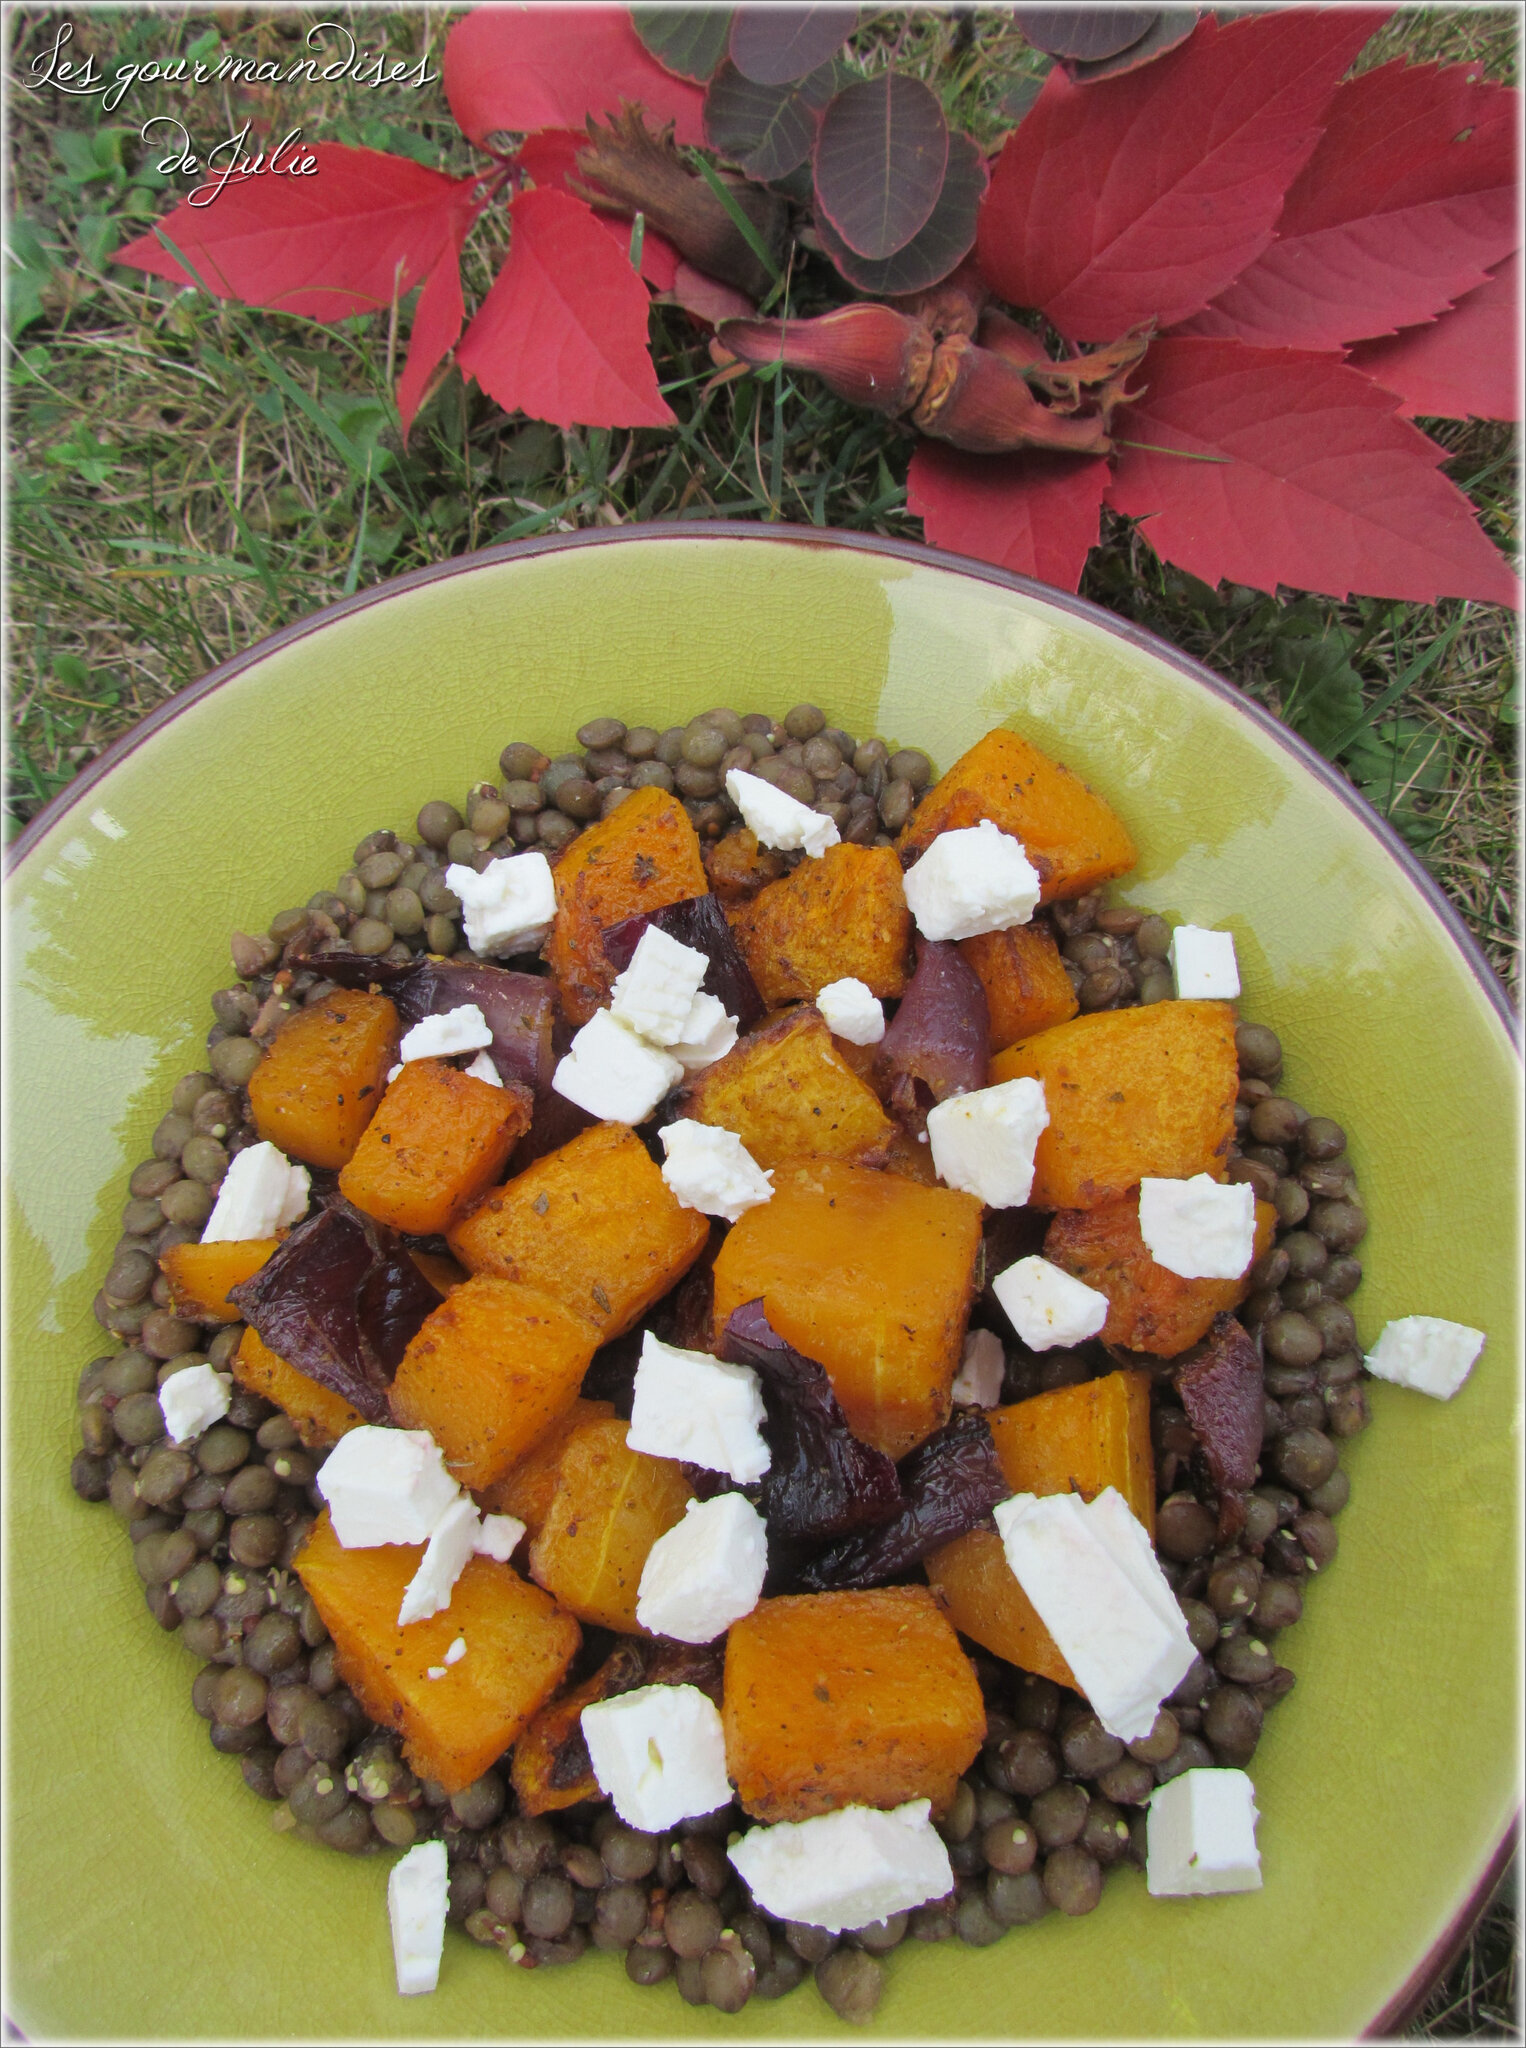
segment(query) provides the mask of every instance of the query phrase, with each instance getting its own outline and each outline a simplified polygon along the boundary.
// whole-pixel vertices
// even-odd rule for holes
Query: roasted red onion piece
[[[627,918],[604,930],[603,945],[609,960],[623,971],[629,964],[643,931],[653,923],[675,940],[705,954],[711,963],[701,988],[718,999],[737,1022],[739,1031],[745,1033],[763,1018],[766,1008],[716,896],[711,892]]]
[[[502,1081],[532,1087],[538,1104],[548,1095],[554,1066],[552,1031],[556,1011],[554,986],[548,978],[478,963],[455,964],[426,957],[410,963],[377,961],[352,954],[324,954],[310,960],[311,969],[349,989],[379,986],[393,1000],[405,1030],[429,1015],[439,1015],[469,1002],[477,1005],[494,1037],[489,1050]]]
[[[875,1062],[875,1079],[887,1095],[892,1111],[906,1128],[920,1134],[925,1127],[927,1108],[950,1097],[986,1087],[990,1056],[990,1031],[987,999],[979,978],[951,943],[933,942],[917,936],[915,972],[880,1045]]]
[[[1244,1525],[1244,1496],[1254,1484],[1262,1441],[1265,1410],[1261,1361],[1256,1344],[1232,1315],[1220,1313],[1192,1360],[1175,1371],[1176,1388],[1220,1498],[1220,1534],[1226,1538]]]

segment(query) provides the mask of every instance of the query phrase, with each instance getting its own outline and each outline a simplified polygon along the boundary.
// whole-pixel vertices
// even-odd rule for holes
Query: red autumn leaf
[[[733,287],[708,275],[679,258],[671,294],[676,303],[699,320],[712,327],[718,326],[722,321],[749,317],[756,311],[752,301]]]
[[[1482,286],[1464,296],[1453,311],[1391,337],[1364,342],[1352,351],[1348,360],[1381,387],[1401,397],[1400,416],[1472,417],[1515,421],[1522,415],[1518,379],[1521,350],[1519,259],[1512,254]]]
[[[624,100],[641,104],[658,125],[672,120],[680,143],[701,144],[703,89],[666,71],[642,46],[624,6],[502,6],[477,7],[449,31],[443,59],[443,84],[451,111],[466,135],[481,145],[494,133],[581,128],[589,115],[614,115]]]
[[[1516,134],[1518,95],[1503,87],[1480,83],[1463,67],[1407,66],[1400,61],[1349,80],[1334,94],[1324,136],[1288,195],[1273,244],[1190,325],[1195,334],[1235,335],[1257,344],[1326,350],[1426,320],[1481,282],[1519,240]]]
[[[926,439],[919,441],[907,475],[907,509],[923,519],[926,541],[1068,590],[1076,590],[1089,550],[1098,540],[1100,508],[1109,471],[1106,461],[1029,452],[1003,457],[976,457]]]
[[[1378,11],[1291,8],[1220,25],[1206,18],[1180,47],[1139,70],[1078,87],[1055,68],[1033,108],[1004,145],[981,216],[976,244],[982,273],[1009,303],[1039,308],[1070,339],[1103,341],[1149,321],[1165,326],[1184,319],[1222,291],[1270,243],[1283,196],[1318,142],[1320,116],[1340,76],[1384,16]]]
[[[528,137],[516,156],[519,166],[538,188],[550,187],[581,198],[570,181],[578,180],[576,157],[578,150],[589,146],[586,132],[549,129]],[[656,291],[672,291],[680,258],[674,246],[648,224],[644,229],[639,258],[640,273]],[[595,217],[628,254],[631,244],[633,222],[624,215],[593,209]]]
[[[397,399],[404,443],[436,369],[459,337],[465,317],[460,275],[460,247],[469,223],[463,215],[459,232],[445,245],[426,280],[415,309],[406,360],[398,386]]]
[[[586,205],[561,191],[542,189],[520,193],[512,203],[510,253],[456,352],[459,367],[508,412],[520,411],[559,426],[623,427],[672,425],[675,416],[660,395],[647,343],[648,293],[628,261]]]
[[[1342,598],[1354,593],[1428,604],[1445,595],[1512,605],[1520,601],[1517,580],[1479,526],[1466,496],[1438,470],[1445,453],[1395,414],[1397,401],[1333,355],[1257,348],[1233,339],[1169,337],[1155,343],[1139,368],[1146,395],[1114,420],[1120,453],[1106,500],[1116,511],[1141,519],[1141,531],[1156,553],[1213,586],[1225,578],[1267,589],[1281,583]]]
[[[204,207],[183,201],[159,224],[215,295],[326,321],[335,321],[386,306],[426,276],[472,206],[473,178],[455,180],[400,156],[321,142],[309,147],[319,166],[314,174],[298,177],[265,173],[235,177]],[[195,281],[149,230],[116,252],[116,259],[182,285]]]

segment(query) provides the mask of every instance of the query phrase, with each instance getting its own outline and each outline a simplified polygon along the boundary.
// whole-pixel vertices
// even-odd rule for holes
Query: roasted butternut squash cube
[[[849,976],[864,982],[878,998],[898,998],[905,990],[911,926],[900,865],[893,848],[838,844],[820,858],[803,860],[789,875],[771,883],[732,916],[732,928],[762,996],[769,1006],[814,998],[823,986]]]
[[[594,1326],[543,1291],[485,1273],[467,1280],[427,1317],[407,1347],[390,1388],[392,1420],[403,1429],[427,1430],[442,1450],[449,1470],[467,1488],[488,1487],[522,1457],[573,1403],[598,1341]]]
[[[762,1297],[770,1326],[794,1348],[824,1366],[854,1434],[898,1460],[946,1422],[975,1282],[983,1208],[974,1196],[832,1161],[796,1162],[777,1168],[773,1199],[743,1215],[723,1243],[714,1265],[714,1327],[718,1341],[736,1307]]]
[[[1090,1210],[1116,1199],[1147,1177],[1188,1178],[1204,1172],[1221,1181],[1234,1131],[1233,1113],[1239,1082],[1234,1040],[1235,1013],[1226,1002],[1190,1000],[1080,1015],[1011,1047],[991,1061],[992,1084],[1030,1075],[1042,1083],[1050,1121],[1037,1143],[1031,1205],[1036,1208]]]
[[[1028,924],[959,941],[959,951],[978,976],[986,993],[993,1054],[1077,1015],[1079,1003],[1054,937],[1044,925]]]
[[[519,1138],[530,1126],[534,1097],[526,1086],[493,1086],[435,1058],[408,1061],[388,1088],[376,1113],[340,1176],[340,1190],[356,1207],[393,1228],[424,1237],[442,1232],[500,1177]]]
[[[885,1158],[897,1131],[871,1087],[853,1071],[815,1008],[803,1007],[771,1020],[689,1081],[677,1094],[678,1115],[734,1131],[761,1167],[769,1168],[786,1159],[809,1157],[873,1164]]]
[[[326,1509],[317,1519],[293,1566],[332,1635],[339,1672],[374,1721],[401,1732],[405,1757],[419,1776],[435,1780],[450,1794],[475,1781],[499,1758],[561,1682],[582,1638],[577,1622],[508,1565],[478,1555],[469,1560],[444,1611],[399,1630],[397,1617],[405,1589],[423,1557],[424,1546],[389,1545],[358,1549],[339,1546]],[[466,1653],[448,1665],[444,1655],[458,1636],[466,1641]]]
[[[730,1628],[727,1640],[722,1714],[729,1771],[745,1810],[763,1822],[798,1821],[854,1803],[886,1808],[925,1796],[939,1814],[950,1807],[959,1777],[979,1751],[987,1723],[980,1687],[951,1626],[926,1588],[910,1587],[768,1598]]]
[[[388,1070],[395,1062],[400,1033],[397,1012],[387,997],[360,992],[337,992],[323,1002],[296,1012],[277,1034],[247,1083],[257,1133],[293,1158],[318,1167],[338,1170],[348,1162],[382,1098]]]
[[[627,1422],[614,1418],[584,1424],[568,1438],[559,1462],[557,1484],[549,1512],[529,1551],[531,1576],[578,1618],[629,1635],[646,1634],[635,1618],[641,1573],[653,1544],[682,1518],[691,1493],[678,1462],[649,1456],[626,1446]]]
[[[1206,1335],[1216,1314],[1234,1309],[1250,1291],[1249,1269],[1272,1246],[1278,1214],[1272,1204],[1257,1201],[1254,1249],[1245,1274],[1236,1280],[1187,1279],[1156,1263],[1140,1235],[1137,1190],[1091,1211],[1061,1211],[1052,1219],[1044,1244],[1044,1257],[1109,1298],[1109,1314],[1100,1335],[1104,1342],[1162,1357],[1173,1357]]]
[[[1073,1674],[1008,1564],[1000,1536],[992,1529],[976,1529],[933,1552],[924,1562],[929,1583],[942,1602],[955,1629],[1012,1664],[1075,1690],[1080,1690]]]
[[[557,1695],[541,1708],[516,1742],[511,1765],[511,1779],[521,1812],[532,1815],[561,1810],[585,1800],[598,1801],[603,1795],[593,1771],[581,1724],[582,1709],[640,1685],[645,1675],[641,1644],[618,1643],[610,1657],[583,1684]]]
[[[709,892],[699,839],[679,799],[660,789],[648,786],[634,792],[610,814],[580,834],[564,851],[554,869],[557,911],[544,956],[552,967],[566,1018],[581,1026],[607,1001],[618,970],[604,951],[603,932],[624,918]]]
[[[778,850],[762,847],[750,829],[744,827],[702,847],[702,856],[711,889],[725,907],[749,901],[768,885],[782,877],[786,871],[786,861]]]
[[[986,818],[1020,841],[1041,879],[1041,901],[1075,898],[1133,867],[1138,856],[1129,834],[1110,806],[1076,775],[1016,733],[998,727],[982,737],[923,797],[897,842],[904,867],[942,831],[969,827]]]
[[[680,1206],[638,1137],[626,1124],[595,1124],[556,1151],[544,1155],[482,1202],[447,1234],[452,1252],[471,1272],[491,1272],[543,1290],[594,1324],[601,1344],[624,1333],[681,1278],[709,1241],[709,1218]]]
[[[487,1512],[507,1514],[523,1522],[531,1537],[538,1534],[547,1517],[555,1493],[561,1456],[572,1433],[585,1423],[615,1416],[614,1405],[607,1400],[588,1400],[579,1396],[536,1442],[501,1477],[485,1488],[473,1489],[480,1506]]]
[[[338,1393],[295,1368],[266,1345],[252,1326],[247,1326],[230,1366],[237,1382],[280,1407],[294,1425],[303,1444],[310,1448],[326,1448],[351,1429],[364,1424],[366,1419]]]
[[[230,1288],[253,1276],[275,1252],[278,1239],[268,1239],[179,1244],[168,1249],[160,1256],[159,1264],[169,1283],[174,1312],[189,1319],[227,1324],[240,1321],[240,1311],[226,1299]]]

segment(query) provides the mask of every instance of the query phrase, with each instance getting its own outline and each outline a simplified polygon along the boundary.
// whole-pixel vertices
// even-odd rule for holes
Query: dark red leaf
[[[1191,34],[1199,18],[1199,9],[1187,7],[1169,7],[1160,11],[1150,29],[1136,42],[1114,56],[1093,61],[1069,61],[1065,67],[1074,82],[1087,83],[1133,71],[1157,59],[1176,47]]]
[[[669,71],[684,79],[702,83],[710,79],[727,52],[732,16],[731,9],[716,8],[632,6],[631,22],[643,46]]]
[[[661,396],[647,346],[648,295],[641,281],[588,206],[553,188],[519,193],[511,205],[512,235],[508,257],[457,351],[458,366],[503,407],[560,425],[623,427],[673,424],[674,415]]]
[[[1041,308],[1061,332],[1076,340],[1109,340],[1134,326],[1183,320],[1226,287],[1270,242],[1284,194],[1318,142],[1320,116],[1341,74],[1384,16],[1373,10],[1312,10],[1296,7],[1220,25],[1206,18],[1179,49],[1135,72],[1078,87],[1053,70],[1036,104],[1002,150],[980,218],[977,244],[981,269],[998,293],[1013,304]]]
[[[426,280],[414,312],[407,355],[396,393],[404,443],[438,365],[458,340],[465,317],[460,275],[460,248],[470,221],[461,213],[456,228],[438,256]]]
[[[1112,56],[1133,46],[1153,25],[1159,16],[1156,10],[1091,6],[1084,8],[1016,8],[1012,17],[1031,46],[1053,57],[1094,61]]]
[[[674,121],[678,142],[696,144],[702,141],[701,88],[669,73],[643,47],[625,7],[511,6],[478,7],[448,32],[443,59],[443,83],[451,111],[464,132],[479,145],[500,132],[527,134],[544,128],[581,128],[589,115],[613,115],[625,101],[640,103],[657,122]]]
[[[901,1125],[919,1137],[925,1132],[928,1108],[953,1096],[985,1087],[990,1057],[989,1007],[982,982],[954,944],[927,940],[917,935],[915,971],[874,1056],[875,1081]]]
[[[826,216],[839,239],[857,256],[881,262],[902,249],[929,221],[942,188],[949,155],[949,131],[940,103],[927,85],[889,70],[876,78],[857,82],[838,94],[823,111],[813,156],[817,214]]]
[[[1352,593],[1426,603],[1445,595],[1515,605],[1520,591],[1505,561],[1479,527],[1467,497],[1438,470],[1446,454],[1396,415],[1397,400],[1334,356],[1253,347],[1237,341],[1168,336],[1153,344],[1139,372],[1147,394],[1115,420],[1120,454],[1106,501],[1117,511],[1141,519],[1141,531],[1156,553],[1213,586],[1225,578],[1269,590],[1279,583],[1343,598]]]
[[[980,203],[987,190],[988,174],[975,143],[966,135],[956,132],[949,136],[948,157],[942,189],[930,218],[910,242],[886,260],[872,261],[851,250],[819,206],[813,221],[823,247],[841,274],[861,291],[879,296],[897,296],[923,291],[947,277],[967,255],[974,242]]]
[[[908,476],[908,510],[923,519],[925,538],[934,545],[983,560],[1066,590],[1076,590],[1089,551],[1098,540],[1100,509],[1108,477],[1107,462],[1033,452],[1009,456],[972,456],[924,439],[914,452]]]
[[[577,152],[588,147],[588,134],[580,131],[548,130],[528,137],[517,154],[517,164],[537,188],[551,187],[581,199],[581,191],[574,191],[572,181],[578,181]],[[644,228],[639,260],[640,275],[659,292],[673,290],[680,258],[670,242],[647,223]],[[633,222],[623,214],[593,209],[595,217],[628,255],[631,246]]]
[[[386,306],[429,275],[447,244],[463,235],[472,213],[475,179],[454,180],[408,159],[370,150],[322,143],[310,146],[319,170],[305,177],[251,175],[234,178],[204,207],[183,200],[160,225],[214,294],[323,321],[335,321]],[[182,285],[194,281],[150,230],[116,252],[116,259]]]
[[[1519,259],[1512,254],[1482,286],[1464,296],[1453,311],[1442,313],[1435,321],[1404,330],[1396,336],[1362,343],[1350,353],[1349,362],[1385,389],[1401,397],[1400,415],[1516,420],[1521,416],[1519,377],[1521,346]]]
[[[743,75],[761,85],[780,85],[799,81],[831,59],[858,25],[859,9],[848,7],[807,7],[788,5],[766,5],[737,8],[731,26],[730,53],[732,62]]]
[[[1233,335],[1256,344],[1326,350],[1427,320],[1480,283],[1518,243],[1517,94],[1503,87],[1480,83],[1463,67],[1407,66],[1399,61],[1343,83],[1331,103],[1324,137],[1288,195],[1273,244],[1190,325],[1195,334]]]
[[[763,87],[746,78],[729,61],[721,65],[707,90],[704,113],[706,140],[712,148],[740,166],[751,177],[765,181],[780,180],[807,160],[814,142],[819,111],[830,99],[836,80],[835,66],[828,64],[795,85]]]

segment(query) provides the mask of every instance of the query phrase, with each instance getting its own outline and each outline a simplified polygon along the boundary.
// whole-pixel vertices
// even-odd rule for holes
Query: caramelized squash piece
[[[608,1001],[617,970],[604,951],[603,930],[627,917],[709,892],[698,837],[679,799],[660,789],[648,787],[635,791],[618,808],[579,835],[564,851],[554,869],[557,911],[544,954],[555,977],[565,1017],[578,1026]]]
[[[796,1162],[777,1168],[773,1199],[746,1213],[728,1234],[714,1265],[714,1327],[718,1341],[736,1307],[762,1297],[770,1325],[790,1345],[825,1368],[854,1435],[897,1460],[946,1423],[974,1286],[983,1208],[974,1196],[832,1161]]]
[[[1036,1208],[1090,1210],[1117,1199],[1146,1177],[1188,1178],[1204,1172],[1221,1181],[1234,1131],[1233,1111],[1239,1083],[1232,1006],[1218,1001],[1183,1000],[1081,1015],[1008,1049],[991,1061],[992,1084],[1031,1075],[1043,1084],[1050,1122],[1037,1143],[1031,1205]]]
[[[279,1406],[293,1423],[303,1444],[310,1448],[327,1448],[349,1430],[364,1424],[366,1419],[336,1392],[298,1370],[264,1344],[254,1327],[247,1326],[230,1366],[235,1379],[242,1385]]]
[[[442,1449],[450,1472],[467,1488],[489,1487],[535,1444],[573,1403],[599,1338],[590,1322],[535,1288],[484,1273],[467,1280],[427,1317],[408,1345],[390,1388],[392,1420],[403,1429],[427,1430]]]
[[[496,1086],[473,1077],[438,1059],[410,1060],[386,1090],[380,1106],[340,1176],[340,1191],[359,1209],[395,1229],[422,1236],[440,1234],[501,1175],[520,1136],[530,1127],[534,1093],[524,1086]]]
[[[511,1780],[522,1813],[533,1815],[562,1810],[585,1800],[598,1801],[604,1797],[594,1774],[581,1725],[582,1709],[640,1685],[645,1675],[641,1644],[621,1643],[592,1676],[576,1687],[557,1695],[539,1711],[517,1741],[511,1764]]]
[[[642,1570],[654,1542],[682,1519],[691,1493],[679,1463],[631,1450],[624,1441],[629,1424],[615,1418],[585,1424],[570,1435],[559,1462],[557,1485],[547,1517],[530,1550],[530,1575],[575,1616],[626,1635],[644,1635],[635,1612]]]
[[[1104,1342],[1162,1357],[1174,1357],[1206,1335],[1216,1314],[1234,1309],[1250,1291],[1249,1269],[1272,1245],[1278,1216],[1273,1204],[1257,1201],[1253,1257],[1239,1280],[1187,1279],[1156,1263],[1140,1235],[1137,1189],[1123,1197],[1089,1211],[1060,1211],[1051,1222],[1044,1244],[1044,1257],[1107,1297],[1111,1306],[1100,1336]]]
[[[162,1253],[158,1262],[169,1283],[174,1313],[195,1320],[227,1324],[241,1320],[239,1310],[227,1300],[228,1290],[249,1278],[263,1266],[277,1248],[278,1239],[267,1239],[178,1244]]]
[[[728,1767],[745,1810],[765,1823],[802,1820],[852,1803],[887,1808],[925,1796],[940,1815],[951,1805],[959,1777],[974,1759],[985,1735],[986,1715],[978,1681],[949,1623],[926,1588],[911,1586],[766,1599],[728,1631],[722,1712]]]
[[[571,1435],[585,1423],[615,1416],[612,1402],[578,1398],[497,1481],[484,1488],[474,1489],[479,1505],[487,1512],[507,1514],[523,1522],[532,1537],[538,1534],[546,1519],[555,1493],[561,1456]]]
[[[338,990],[320,1004],[296,1012],[280,1030],[249,1079],[248,1092],[257,1134],[291,1157],[316,1167],[340,1169],[349,1161],[380,1102],[399,1042],[399,1021],[393,1004],[384,996]]]
[[[469,1277],[465,1269],[447,1255],[423,1251],[409,1246],[408,1255],[417,1269],[443,1299]]]
[[[809,1157],[873,1164],[886,1156],[897,1130],[870,1086],[849,1066],[820,1013],[805,1006],[773,1019],[691,1080],[676,1097],[678,1115],[734,1131],[761,1167],[770,1168],[785,1159]]]
[[[771,1007],[797,1000],[812,1000],[823,986],[849,976],[865,982],[878,998],[898,998],[905,990],[911,927],[900,865],[893,848],[838,844],[820,858],[803,860],[790,874],[768,885],[731,917],[732,928],[762,996]]]
[[[680,1206],[638,1137],[627,1125],[595,1124],[556,1151],[543,1155],[470,1213],[447,1234],[451,1250],[470,1271],[494,1273],[543,1290],[595,1325],[601,1344],[624,1333],[681,1278],[709,1241],[709,1218]]]
[[[749,901],[769,884],[786,874],[786,863],[782,854],[776,850],[762,847],[750,829],[744,827],[702,847],[702,856],[711,889],[725,907]]]
[[[990,1045],[993,1054],[1077,1015],[1079,1003],[1053,935],[1044,925],[1028,924],[959,941],[959,951],[978,976],[986,993],[990,1025]]]
[[[510,1566],[479,1555],[469,1560],[442,1612],[399,1629],[396,1621],[404,1592],[423,1556],[424,1546],[395,1545],[345,1550],[336,1539],[326,1510],[318,1516],[293,1566],[331,1633],[339,1672],[374,1721],[401,1732],[405,1757],[417,1775],[437,1781],[451,1794],[472,1783],[500,1757],[560,1683],[582,1639],[578,1624],[541,1589],[527,1583]],[[444,1655],[458,1636],[466,1640],[466,1653],[447,1666]]]
[[[1078,897],[1132,868],[1138,856],[1129,834],[1111,807],[1077,776],[1016,733],[998,727],[984,736],[925,794],[897,842],[904,867],[942,831],[969,827],[986,818],[1020,841],[1041,879],[1041,902]]]

